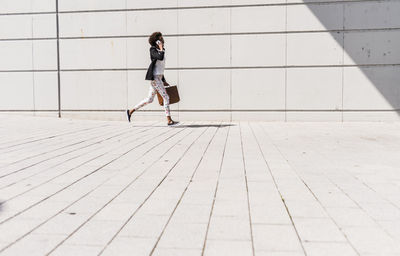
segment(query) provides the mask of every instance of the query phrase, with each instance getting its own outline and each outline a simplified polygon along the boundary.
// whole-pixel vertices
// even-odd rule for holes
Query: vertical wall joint
[[[57,72],[58,96],[58,117],[61,118],[61,92],[60,87],[61,89],[60,78],[60,60],[59,33],[59,11],[58,0],[54,0],[56,1],[56,27],[57,45]]]

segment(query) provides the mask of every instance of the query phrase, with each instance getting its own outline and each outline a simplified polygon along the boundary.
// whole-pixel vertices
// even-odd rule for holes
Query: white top
[[[164,56],[163,60],[157,60],[154,67],[153,74],[154,75],[162,75],[164,74],[165,64],[166,56],[164,52]],[[160,52],[160,51],[158,48],[157,50]]]

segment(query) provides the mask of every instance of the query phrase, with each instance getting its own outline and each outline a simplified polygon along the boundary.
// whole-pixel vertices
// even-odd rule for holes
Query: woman
[[[164,87],[164,82],[166,82],[164,77],[165,61],[165,57],[164,40],[161,32],[155,32],[149,37],[150,49],[150,53],[151,63],[147,71],[145,80],[151,80],[151,84],[148,97],[144,99],[131,110],[126,111],[129,123],[130,122],[132,113],[144,106],[152,102],[157,92],[163,97],[163,101],[168,125],[173,125],[177,123],[171,119],[170,113],[169,102],[169,97]]]

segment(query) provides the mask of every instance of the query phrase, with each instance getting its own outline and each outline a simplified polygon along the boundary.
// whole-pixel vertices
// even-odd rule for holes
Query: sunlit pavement
[[[0,255],[171,255],[175,256],[208,255],[276,255],[282,256],[297,255],[336,256],[359,255],[400,255],[400,123],[332,123],[182,122],[178,127],[167,127],[164,122],[140,122],[92,121],[0,115]]]

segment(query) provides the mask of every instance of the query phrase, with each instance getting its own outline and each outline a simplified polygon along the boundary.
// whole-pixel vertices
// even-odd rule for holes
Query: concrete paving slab
[[[40,117],[1,115],[2,127],[0,135],[0,255],[7,255],[179,255],[275,255],[279,256],[316,255],[399,255],[400,179],[398,153],[400,149],[400,123],[287,123],[233,122],[226,126],[216,122],[192,122],[173,128],[154,122],[129,123],[125,122],[72,120]]]

